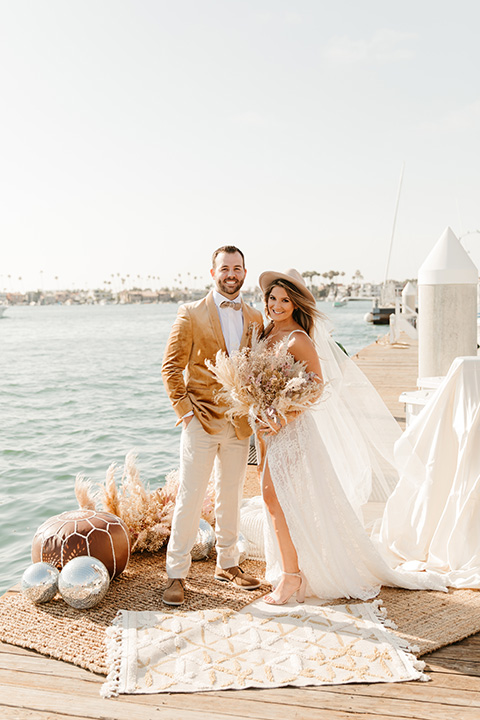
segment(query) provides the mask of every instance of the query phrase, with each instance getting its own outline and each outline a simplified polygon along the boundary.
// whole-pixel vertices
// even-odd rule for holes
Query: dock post
[[[411,282],[407,282],[402,291],[402,313],[406,314],[415,315],[417,307],[417,292],[415,286]]]
[[[458,356],[477,356],[477,302],[478,270],[449,226],[437,242],[419,270],[418,279],[418,303],[419,307],[418,328],[418,336],[419,378],[445,376],[453,360]]]

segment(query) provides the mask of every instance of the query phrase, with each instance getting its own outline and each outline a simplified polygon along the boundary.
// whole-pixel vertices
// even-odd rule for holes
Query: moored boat
[[[395,313],[395,305],[381,306],[377,303],[373,304],[372,308],[364,317],[365,321],[376,325],[385,324],[389,324],[390,315]]]

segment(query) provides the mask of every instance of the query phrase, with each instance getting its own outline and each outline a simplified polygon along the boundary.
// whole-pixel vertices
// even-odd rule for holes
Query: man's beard
[[[235,285],[225,285],[223,281],[218,281],[218,289],[221,293],[230,295],[234,295],[238,293],[243,285],[243,280],[235,282]]]

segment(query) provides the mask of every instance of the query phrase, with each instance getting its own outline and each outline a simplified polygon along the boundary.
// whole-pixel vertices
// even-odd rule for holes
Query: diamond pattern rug
[[[260,600],[239,612],[229,609],[190,611],[170,613],[120,611],[107,632],[109,673],[101,694],[106,697],[124,693],[192,692],[215,690],[355,683],[398,682],[425,678],[422,673],[423,663],[417,661],[406,644],[386,629],[384,613],[379,602],[325,606],[310,604],[285,608],[271,608]]]

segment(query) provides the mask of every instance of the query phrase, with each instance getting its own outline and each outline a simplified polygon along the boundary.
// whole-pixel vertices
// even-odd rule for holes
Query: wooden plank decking
[[[431,683],[410,682],[393,684],[351,685],[304,688],[281,688],[270,690],[229,691],[210,693],[123,696],[106,700],[99,698],[99,691],[103,678],[72,665],[53,660],[14,646],[0,645],[0,717],[4,720],[147,720],[158,718],[165,720],[238,720],[246,718],[277,720],[286,718],[300,720],[345,720],[349,718],[362,718],[366,720],[397,720],[404,718],[427,720],[477,720],[480,716],[480,637],[473,637],[433,653],[427,658]]]
[[[0,720],[149,720],[159,718],[163,720],[238,720],[248,718],[267,720],[351,720],[357,718],[367,720],[480,720],[480,634],[424,656],[431,679],[430,683],[413,682],[390,684],[369,684],[304,688],[281,688],[270,690],[225,691],[220,693],[173,694],[126,696],[105,700],[100,698],[99,690],[104,678],[75,666],[45,657],[31,651],[0,643]],[[407,339],[404,345],[390,346],[383,342],[375,344],[358,353],[357,362],[381,393],[390,409],[403,425],[404,413],[398,397],[402,391],[416,388],[417,354],[415,344]]]

